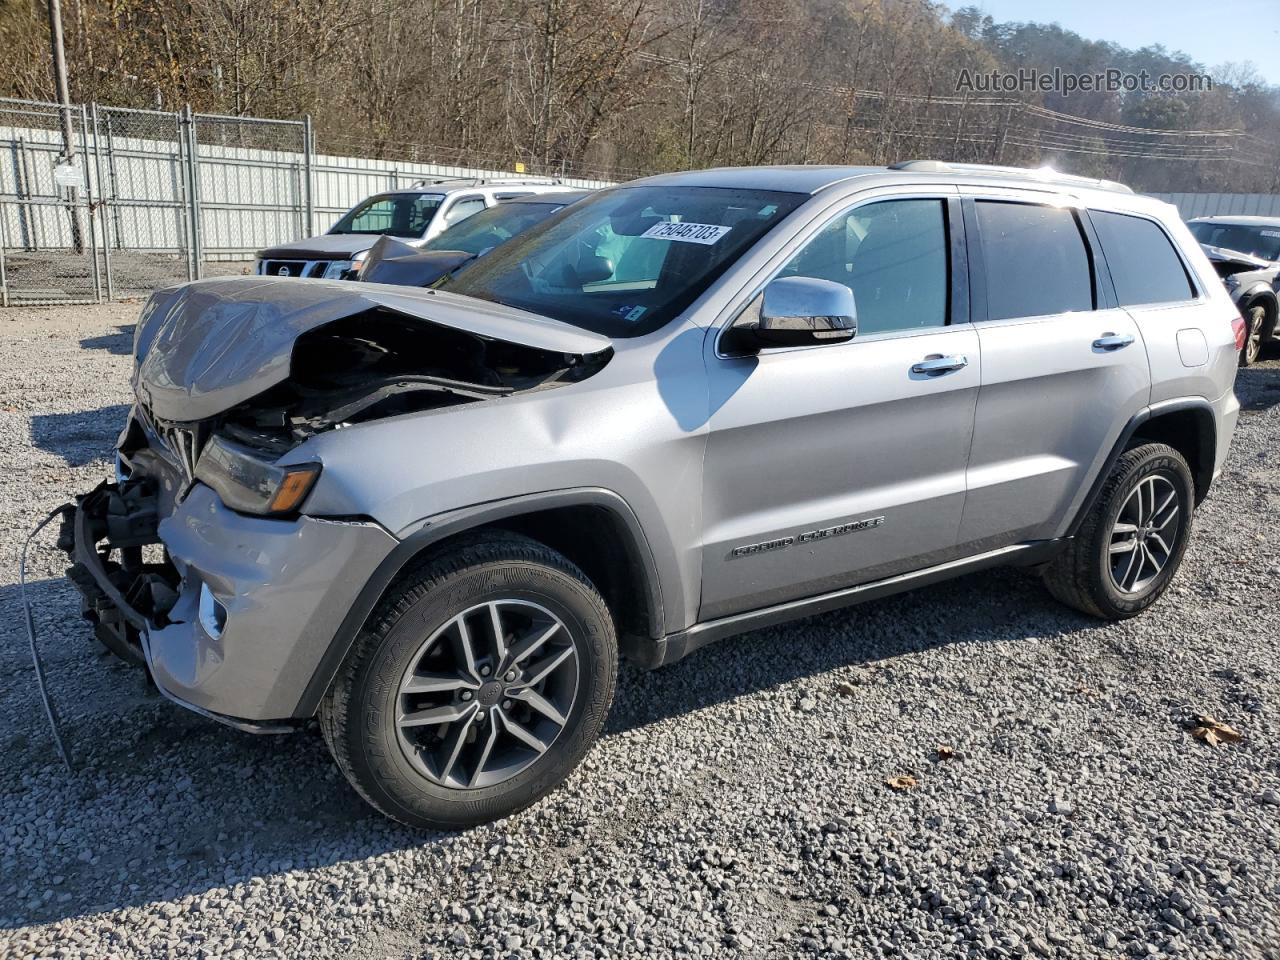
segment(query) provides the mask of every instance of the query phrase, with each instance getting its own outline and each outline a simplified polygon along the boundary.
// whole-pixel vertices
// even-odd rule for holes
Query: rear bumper
[[[297,724],[303,694],[338,627],[375,568],[399,541],[375,523],[300,517],[289,521],[240,515],[226,508],[210,489],[198,483],[155,529],[154,541],[164,545],[169,560],[148,585],[139,583],[144,574],[128,568],[126,554],[132,545],[115,541],[103,518],[117,485],[108,484],[81,500],[64,541],[77,564],[74,578],[92,618],[133,638],[140,645],[153,680],[165,696],[214,719],[253,732],[276,732]],[[108,559],[119,546],[124,567]]]
[[[1215,482],[1223,469],[1226,462],[1231,441],[1237,426],[1240,405],[1233,389],[1229,390],[1212,405],[1218,426],[1216,437],[1215,459],[1212,478]]]

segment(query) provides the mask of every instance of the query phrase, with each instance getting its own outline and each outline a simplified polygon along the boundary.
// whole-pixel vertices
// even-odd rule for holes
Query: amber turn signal
[[[270,513],[288,513],[297,509],[302,503],[320,474],[320,464],[309,464],[295,467],[287,467],[285,475],[269,505]]]

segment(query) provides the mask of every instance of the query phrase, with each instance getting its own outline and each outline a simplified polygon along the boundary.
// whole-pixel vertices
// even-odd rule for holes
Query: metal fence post
[[[0,307],[9,307],[9,297],[5,251],[8,245],[8,235],[7,218],[0,209]]]
[[[118,185],[119,179],[114,148],[113,123],[112,116],[109,112],[105,120],[106,134],[106,147],[107,173],[111,188],[111,200],[112,224],[114,232],[114,244],[117,249],[123,249],[121,225],[121,206],[116,202],[119,198]]]
[[[102,303],[102,273],[101,266],[97,260],[97,234],[95,228],[96,212],[93,208],[93,179],[88,172],[88,111],[82,103],[78,110],[81,115],[81,127],[79,131],[81,143],[81,154],[84,158],[84,207],[88,221],[88,254],[93,265],[93,300],[98,303]],[[70,195],[76,207],[76,223],[79,224],[79,207],[76,196],[77,190],[73,187]]]
[[[202,279],[202,265],[198,154],[198,138],[195,126],[195,120],[190,104],[186,104],[183,117],[186,126],[188,179],[189,187],[188,196],[191,231],[191,248],[194,279]]]
[[[304,194],[305,214],[304,225],[305,229],[304,236],[309,237],[314,235],[314,211],[312,177],[313,154],[314,150],[312,120],[309,114],[304,116],[303,127],[304,174]]]
[[[107,214],[99,220],[101,227],[107,299],[111,301],[115,299],[114,292],[111,258],[111,239],[109,235],[109,223],[112,206],[108,205],[107,194],[103,184],[99,127],[98,105],[95,101],[90,107],[92,130],[92,145],[94,176],[97,182],[97,190],[99,210]]]
[[[17,146],[21,169],[22,191],[23,196],[29,201],[35,196],[36,188],[33,182],[32,163],[29,157],[25,138],[17,137]],[[40,224],[35,205],[29,202],[25,205],[27,228],[24,247],[31,251],[38,251],[40,247]]]
[[[180,192],[176,209],[180,224],[179,234],[186,256],[187,278],[189,282],[195,279],[195,269],[191,246],[191,225],[188,174],[186,134],[183,112],[176,112],[172,114],[175,126],[175,144],[177,152],[175,159],[177,166],[174,178],[175,191]]]
[[[89,254],[91,258],[95,300],[98,304],[102,302],[102,280],[100,263],[98,259],[96,225],[96,212],[94,200],[93,178],[90,174],[87,154],[89,149],[88,124],[88,112],[82,103],[79,108],[80,116],[80,155],[86,159],[83,166],[87,221],[89,237]],[[75,191],[71,193],[74,200]]]

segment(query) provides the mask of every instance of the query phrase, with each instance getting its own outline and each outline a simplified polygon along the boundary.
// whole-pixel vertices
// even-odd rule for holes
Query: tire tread
[[[430,553],[415,561],[397,577],[362,628],[322,700],[317,715],[322,736],[339,770],[363,799],[386,816],[411,826],[455,829],[464,824],[442,820],[433,822],[418,815],[407,816],[393,797],[364,769],[352,752],[351,703],[358,683],[390,631],[415,604],[459,574],[487,564],[527,564],[550,568],[574,580],[616,637],[613,616],[594,585],[577,566],[558,552],[529,537],[506,531],[497,530],[474,534],[452,543],[448,549]],[[614,661],[610,666],[601,714],[607,714],[616,686],[616,639]],[[542,794],[536,793],[519,806],[507,811],[507,816],[535,802]],[[603,715],[591,720],[598,728],[603,722]],[[581,753],[595,740],[594,731]]]
[[[1135,615],[1159,597],[1163,591],[1154,592],[1138,609],[1117,613],[1111,604],[1105,604],[1094,581],[1094,568],[1098,538],[1106,532],[1100,528],[1118,491],[1126,488],[1135,474],[1160,457],[1172,460],[1189,479],[1190,470],[1181,454],[1173,447],[1160,443],[1144,443],[1127,450],[1118,458],[1077,532],[1063,552],[1042,570],[1041,577],[1049,593],[1061,603],[1094,617],[1111,620]],[[1185,539],[1178,556],[1179,562]]]

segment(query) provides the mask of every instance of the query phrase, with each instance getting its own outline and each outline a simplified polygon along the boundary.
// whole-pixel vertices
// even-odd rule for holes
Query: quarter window
[[[1002,201],[977,201],[976,206],[987,284],[988,320],[1052,315],[1094,309],[1093,273],[1086,245],[1073,211],[1062,207]]]
[[[913,199],[883,201],[860,206],[837,217],[812,238],[783,268],[778,275],[812,277],[844,284],[854,292],[859,336],[892,331],[941,326],[947,323],[948,285],[947,224],[942,200]]]
[[[1120,305],[1125,306],[1187,301],[1194,298],[1195,292],[1179,257],[1163,229],[1154,222],[1138,217],[1108,212],[1090,211],[1090,217],[1098,234]]]

